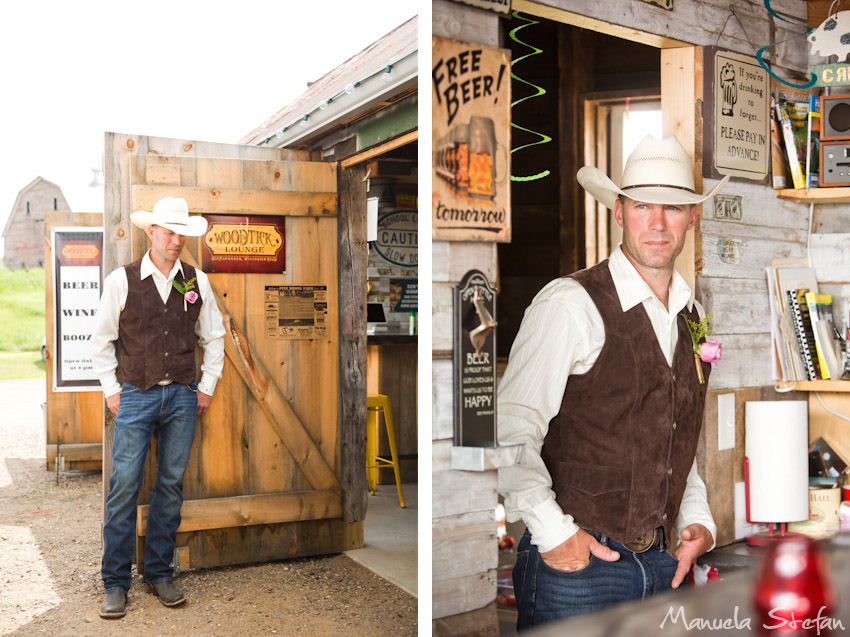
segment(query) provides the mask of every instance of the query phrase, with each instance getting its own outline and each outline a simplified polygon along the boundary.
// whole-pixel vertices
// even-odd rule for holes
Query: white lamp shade
[[[749,465],[749,488],[750,518],[753,522],[772,523],[792,522],[806,520],[809,516],[808,463],[808,403],[804,401],[759,401],[745,403],[745,452]]]

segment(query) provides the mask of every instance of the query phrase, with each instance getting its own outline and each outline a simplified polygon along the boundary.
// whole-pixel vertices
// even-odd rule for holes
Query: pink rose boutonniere
[[[700,345],[700,357],[702,361],[717,365],[716,364],[721,360],[722,346],[718,341],[711,341],[707,340]]]
[[[188,280],[182,285],[175,280],[172,280],[173,287],[179,291],[184,297],[184,312],[187,311],[187,302],[193,304],[198,300],[198,295],[196,291],[194,291],[196,279],[194,276],[193,278]]]
[[[696,322],[690,320],[683,314],[682,314],[688,327],[692,342],[696,371],[700,384],[704,384],[705,380],[700,361],[707,362],[711,364],[717,364],[721,358],[722,346],[718,341],[713,341],[705,340],[705,337],[711,334],[708,324],[711,314]]]

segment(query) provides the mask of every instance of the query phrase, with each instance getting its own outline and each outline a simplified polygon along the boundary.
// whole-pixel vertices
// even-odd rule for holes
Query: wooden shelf
[[[847,203],[850,199],[850,187],[827,187],[823,188],[799,189],[785,189],[776,191],[778,198],[805,203],[818,203],[822,204],[831,203]]]
[[[793,389],[799,391],[838,392],[850,392],[850,381],[842,380],[835,381],[829,380],[815,380],[813,381],[798,381],[795,387],[793,381],[783,381],[778,384],[781,389]]]

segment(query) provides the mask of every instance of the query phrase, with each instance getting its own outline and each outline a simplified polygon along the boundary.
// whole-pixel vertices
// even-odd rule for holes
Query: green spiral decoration
[[[536,92],[512,102],[511,108],[524,101],[547,94],[545,89],[516,75],[513,71],[513,67],[521,61],[538,54],[542,53],[542,50],[521,40],[516,36],[517,32],[526,27],[540,22],[524,16],[517,11],[513,11],[512,16],[516,19],[525,21],[526,23],[518,26],[509,32],[509,37],[515,42],[531,49],[529,53],[512,60],[511,65],[511,78],[533,88]],[[530,143],[512,149],[510,154],[529,147],[550,142],[552,138],[540,132],[529,129],[519,125],[512,121],[510,126],[541,138]],[[511,175],[511,181],[524,182],[540,179],[549,175],[551,171],[547,169],[534,175],[524,176]]]

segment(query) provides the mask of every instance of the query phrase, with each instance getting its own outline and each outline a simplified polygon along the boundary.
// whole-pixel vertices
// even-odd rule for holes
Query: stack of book
[[[840,342],[842,337],[833,324],[832,296],[818,293],[814,269],[793,264],[772,265],[767,268],[767,275],[770,298],[772,340],[774,349],[775,376],[783,381],[818,380],[836,380],[842,377]]]
[[[777,95],[771,98],[772,111],[771,118],[773,188],[779,189],[792,187],[796,189],[819,187],[820,119],[819,96],[809,94],[806,101],[791,101]]]

